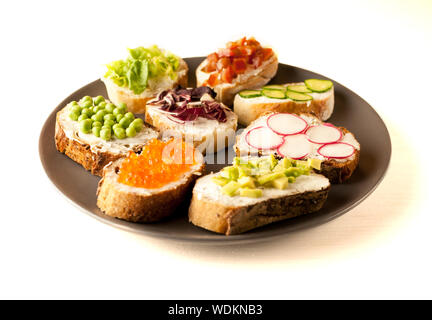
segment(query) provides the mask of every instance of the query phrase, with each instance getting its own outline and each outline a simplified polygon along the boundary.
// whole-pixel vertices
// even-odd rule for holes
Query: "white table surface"
[[[304,2],[226,1],[145,2],[141,1],[8,2],[1,5],[0,16],[1,44],[0,102],[2,106],[2,148],[0,160],[2,170],[0,222],[0,298],[63,298],[230,299],[353,298],[431,298],[432,237],[431,174],[431,153],[432,5],[430,1],[309,1]],[[55,106],[70,93],[99,77],[103,72],[105,63],[125,56],[127,47],[156,44],[184,57],[205,55],[226,43],[243,35],[254,36],[263,43],[272,45],[277,51],[281,62],[312,70],[334,79],[357,93],[372,105],[386,123],[392,138],[393,154],[390,168],[385,179],[372,195],[352,211],[325,225],[289,234],[274,241],[244,245],[216,247],[178,243],[125,232],[101,223],[78,210],[54,188],[42,169],[38,153],[38,138],[44,121]]]

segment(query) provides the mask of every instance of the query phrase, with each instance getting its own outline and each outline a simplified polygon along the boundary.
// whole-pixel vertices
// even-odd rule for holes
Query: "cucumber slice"
[[[267,97],[275,99],[285,99],[286,97],[285,92],[280,90],[268,89],[264,89],[260,92]]]
[[[295,101],[309,101],[313,99],[312,96],[308,95],[309,94],[295,92],[291,91],[287,91],[286,93],[286,97]]]
[[[280,90],[285,91],[286,89],[286,87],[281,85],[268,85],[266,86],[265,86],[261,89],[274,90]]]
[[[253,98],[258,97],[262,95],[260,90],[246,90],[239,92],[239,95],[243,98]]]
[[[288,87],[287,85],[287,90],[300,93],[311,93],[312,91],[308,89],[305,85],[289,85]]]
[[[304,81],[306,86],[311,90],[315,92],[319,92],[320,93],[325,92],[332,88],[333,84],[330,80],[329,80],[309,79]]]

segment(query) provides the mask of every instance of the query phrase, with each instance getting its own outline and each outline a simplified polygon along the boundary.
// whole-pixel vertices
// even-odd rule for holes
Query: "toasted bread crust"
[[[93,175],[102,176],[102,171],[105,165],[122,157],[122,155],[108,152],[95,152],[91,150],[91,146],[85,143],[81,143],[67,137],[59,121],[59,115],[57,113],[55,129],[55,143],[57,150],[63,153],[76,162],[82,165],[85,169],[90,171]]]
[[[108,165],[104,170],[104,175],[99,183],[97,191],[97,205],[106,215],[128,221],[133,222],[146,223],[159,221],[171,215],[184,200],[191,189],[198,176],[195,174],[191,174],[185,183],[180,184],[170,189],[148,195],[140,194],[133,192],[128,192],[119,188],[119,184],[116,179],[106,177],[105,173],[118,170],[119,164],[119,160]],[[197,172],[203,173],[204,168],[204,163]]]
[[[189,221],[195,225],[211,231],[228,235],[239,234],[264,225],[305,214],[314,212],[320,209],[327,198],[330,187],[318,191],[310,192],[270,199],[252,205],[236,207],[225,206],[219,203],[205,199],[194,193],[192,199],[189,209]]]
[[[104,80],[108,95],[109,99],[115,104],[124,103],[127,105],[128,111],[139,114],[144,114],[146,109],[146,103],[155,97],[157,93],[154,95],[146,97],[141,97],[143,96],[133,94],[133,92],[120,87],[111,81],[107,80]],[[181,70],[185,70],[178,78],[174,86],[179,85],[186,87],[188,82],[188,67],[185,61],[181,59]],[[173,89],[171,88],[163,88],[166,89]]]
[[[234,98],[237,93],[245,89],[249,89],[258,88],[263,86],[269,82],[275,75],[277,71],[278,67],[278,60],[275,54],[270,58],[270,62],[262,68],[261,68],[256,75],[253,71],[249,74],[244,74],[242,80],[240,80],[237,78],[230,84],[219,84],[214,87],[213,88],[217,95],[216,100],[220,101],[227,105],[232,106],[233,104]],[[198,67],[196,71],[197,86],[202,86],[204,82],[209,78],[209,74],[202,71],[208,60],[204,60]]]
[[[253,103],[236,95],[234,102],[234,112],[239,116],[239,123],[245,126],[249,125],[253,121],[257,119],[264,114],[268,112],[293,113],[298,114],[305,113],[309,113],[314,115],[321,120],[327,120],[333,112],[328,112],[333,110],[333,102],[334,97],[333,94],[324,99],[314,99],[308,103],[304,102],[288,100],[279,102]]]

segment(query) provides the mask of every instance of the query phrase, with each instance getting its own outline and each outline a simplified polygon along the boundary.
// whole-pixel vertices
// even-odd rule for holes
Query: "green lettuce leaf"
[[[111,79],[116,85],[129,88],[131,90],[136,94],[140,94],[147,88],[149,79],[155,79],[169,77],[174,80],[177,78],[177,71],[179,67],[180,58],[169,52],[162,50],[155,45],[147,48],[139,47],[132,49],[128,49],[130,55],[124,60],[115,61],[107,65],[107,71],[105,74],[105,78]]]

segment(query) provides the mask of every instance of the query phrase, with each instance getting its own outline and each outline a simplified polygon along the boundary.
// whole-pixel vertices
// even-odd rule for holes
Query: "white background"
[[[54,1],[2,2],[0,6],[0,78],[1,130],[0,283],[0,298],[60,298],[223,299],[360,298],[432,298],[431,209],[430,141],[432,70],[432,5],[430,1],[230,1]],[[386,122],[392,136],[393,148],[392,164],[385,180],[369,198],[351,212],[323,226],[291,234],[271,242],[223,247],[183,244],[136,235],[107,226],[82,213],[57,192],[43,171],[38,154],[38,138],[44,121],[57,104],[72,92],[101,76],[105,63],[125,56],[127,47],[156,44],[184,57],[206,55],[224,44],[244,35],[253,36],[276,49],[281,62],[318,72],[336,80],[357,93],[370,103]]]

